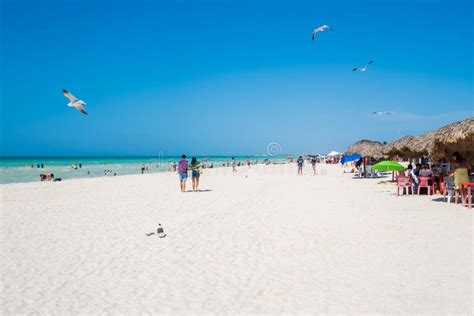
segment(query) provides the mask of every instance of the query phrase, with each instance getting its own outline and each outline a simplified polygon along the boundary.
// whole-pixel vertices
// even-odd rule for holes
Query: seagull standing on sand
[[[359,71],[366,72],[364,71],[368,70],[368,66],[374,62],[371,59],[367,64],[362,67],[357,67],[353,68],[352,72],[353,71]]]
[[[332,31],[335,31],[332,28],[325,24],[319,27],[314,29],[312,33],[312,40],[314,40],[316,36],[317,33],[326,31],[328,29]]]
[[[83,106],[87,104],[82,100],[80,100],[78,99],[65,89],[63,89],[63,95],[69,99],[71,101],[66,105],[70,107],[75,107],[77,110],[86,115],[88,115]]]
[[[378,116],[387,115],[391,115],[391,113],[389,112],[376,111],[371,113],[374,115],[380,115]]]

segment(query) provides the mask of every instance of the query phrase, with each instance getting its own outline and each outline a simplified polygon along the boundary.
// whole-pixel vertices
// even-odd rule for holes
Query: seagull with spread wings
[[[323,32],[329,29],[329,30],[334,31],[332,28],[325,24],[323,25],[318,27],[313,30],[312,35],[312,40],[315,40],[315,38],[317,34],[318,33]]]
[[[353,71],[360,71],[364,72],[368,70],[368,66],[374,62],[371,60],[369,61],[368,62],[368,63],[362,67],[357,67],[353,68],[352,72]]]
[[[391,115],[391,113],[389,112],[376,111],[371,113],[374,115],[380,115],[378,116],[387,115]]]
[[[77,110],[86,115],[88,115],[83,106],[87,104],[82,100],[77,99],[77,98],[65,89],[63,89],[63,95],[71,101],[66,105],[70,107],[75,107]]]

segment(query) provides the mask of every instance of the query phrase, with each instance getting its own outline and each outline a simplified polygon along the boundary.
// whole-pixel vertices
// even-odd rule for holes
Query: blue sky
[[[186,153],[209,155],[265,154],[268,142],[279,142],[284,153],[324,153],[334,149],[342,151],[361,138],[390,141],[408,134],[416,135],[473,115],[473,1],[231,1],[22,1],[2,0],[0,21],[1,155],[155,155],[161,152],[167,155]],[[66,106],[67,100],[60,92],[64,87],[87,102],[88,117]],[[336,31],[321,33],[315,42],[311,40],[312,28],[328,23]],[[366,73],[351,71],[353,67],[364,63],[373,58],[374,63]],[[392,116],[374,117],[371,111],[392,111]]]

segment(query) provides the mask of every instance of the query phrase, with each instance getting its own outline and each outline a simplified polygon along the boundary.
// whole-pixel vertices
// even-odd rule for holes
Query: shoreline
[[[75,178],[63,179],[55,184],[59,185],[62,183],[75,181],[88,180],[107,178],[141,177],[161,174],[166,175],[175,175],[178,177],[177,171],[172,171],[169,170],[165,171],[148,171],[143,174],[139,173],[133,174],[117,174],[116,176],[110,175],[99,175],[87,177],[79,177]],[[260,174],[266,175],[271,167],[287,166],[287,169],[292,169],[295,163],[286,163],[273,163],[269,165],[259,164],[255,165],[251,165],[250,169],[253,168],[259,170]],[[239,171],[233,174],[231,166],[218,166],[216,167],[203,169],[204,173],[210,174],[220,173],[220,175],[236,175]],[[38,181],[19,182],[7,183],[0,183],[0,188],[4,186],[24,185],[35,184],[45,184],[49,183],[54,184],[56,183],[53,181]],[[236,170],[244,171],[248,169],[248,166],[239,166]],[[276,175],[282,176],[281,171]],[[261,168],[266,169],[262,172]],[[317,164],[323,166],[326,164]],[[190,175],[189,177],[188,182],[190,182]],[[223,173],[222,170],[227,170]],[[291,172],[288,170],[284,172]],[[310,167],[305,167],[308,168],[308,172]]]
[[[114,172],[119,176],[141,174],[141,167],[146,165],[147,169],[145,173],[155,173],[170,172],[173,162],[176,162],[181,158],[169,156],[162,158],[155,158],[147,160],[137,160],[130,161],[129,159],[149,158],[147,157],[140,157],[124,158],[127,160],[122,161],[123,157],[107,157],[107,161],[91,161],[84,163],[79,167],[80,162],[72,163],[77,160],[68,160],[59,164],[55,164],[51,161],[45,164],[44,168],[37,168],[35,163],[33,168],[29,164],[13,165],[0,165],[0,182],[6,181],[0,184],[27,183],[39,181],[39,175],[42,173],[53,173],[57,179],[61,177],[62,181],[74,179],[79,179],[103,177],[112,177]],[[208,165],[214,165],[210,169],[228,167],[221,164],[229,162],[231,157],[219,156],[209,156]],[[270,159],[274,164],[285,163],[285,159],[281,155],[277,156],[258,156],[251,159],[252,162],[258,161],[257,165],[262,163],[263,160]],[[244,162],[247,158],[240,156],[236,156],[236,162]],[[105,170],[110,170],[110,174],[105,174]],[[72,164],[78,166],[77,168],[72,168]]]

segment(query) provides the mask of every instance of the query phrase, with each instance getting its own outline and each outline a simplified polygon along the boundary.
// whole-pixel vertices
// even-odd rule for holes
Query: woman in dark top
[[[192,187],[193,191],[198,191],[200,173],[199,169],[200,165],[197,161],[196,157],[193,157],[190,164],[190,167],[192,175]]]
[[[316,161],[317,163],[316,157],[312,157],[311,162],[312,167],[314,175],[316,175]]]
[[[297,161],[298,171],[298,175],[302,175],[303,173],[303,165],[304,161],[302,156],[299,156],[298,160]]]

